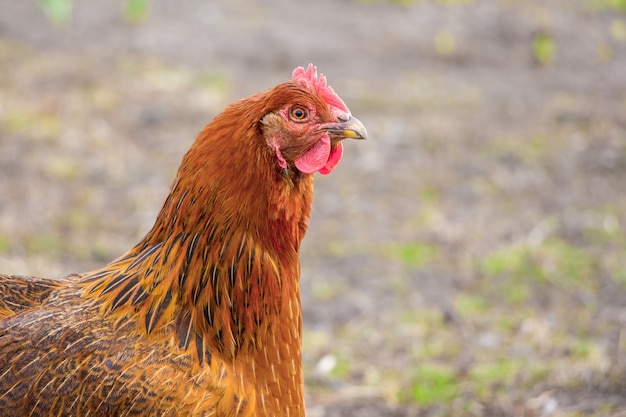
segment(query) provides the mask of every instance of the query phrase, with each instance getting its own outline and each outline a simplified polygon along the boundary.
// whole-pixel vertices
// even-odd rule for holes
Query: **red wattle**
[[[342,144],[338,143],[334,149],[332,150],[326,163],[323,167],[319,169],[319,173],[326,175],[333,171],[334,169],[339,163],[342,157],[343,151]]]
[[[295,165],[301,172],[309,174],[316,172],[323,168],[328,162],[331,151],[330,139],[327,135],[323,135],[319,141],[315,145],[299,158],[295,160]]]

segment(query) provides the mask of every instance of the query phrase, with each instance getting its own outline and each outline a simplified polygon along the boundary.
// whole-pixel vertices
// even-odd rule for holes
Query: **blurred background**
[[[316,176],[316,195],[309,230],[302,249],[302,285],[305,332],[304,355],[308,416],[626,416],[626,0],[357,0],[281,1],[51,0],[0,0],[0,272],[58,277],[99,267],[124,252],[148,231],[164,199],[180,159],[201,128],[228,103],[288,79],[294,67],[314,63],[369,131],[370,141],[345,144],[344,160],[330,176]]]

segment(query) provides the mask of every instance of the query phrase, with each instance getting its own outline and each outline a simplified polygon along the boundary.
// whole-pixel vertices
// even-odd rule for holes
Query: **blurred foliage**
[[[626,12],[626,0],[587,0],[587,8],[594,10],[611,10],[623,12]]]
[[[612,37],[616,40],[620,42],[626,41],[626,23],[622,20],[618,19],[614,19],[611,23],[610,29]]]
[[[56,138],[60,131],[61,125],[60,121],[56,115],[40,109],[15,108],[4,113],[0,118],[0,126],[10,133],[26,134],[31,137],[35,138],[52,140]]]
[[[515,244],[498,249],[486,258],[482,264],[482,271],[490,276],[507,275],[522,279],[529,279],[538,281],[568,283],[579,282],[588,277],[593,276],[594,260],[591,255],[584,250],[573,246],[567,242],[557,239],[550,239],[537,246]]]
[[[457,50],[457,44],[456,39],[452,33],[448,30],[442,29],[435,35],[434,42],[435,49],[438,54],[442,56],[450,56],[454,55]]]
[[[125,3],[125,8],[124,13],[127,19],[133,23],[138,23],[142,21],[146,17],[149,10],[149,0],[127,0]]]
[[[610,5],[613,9],[621,11],[626,12],[626,0],[610,0]]]
[[[46,254],[52,256],[59,256],[63,250],[65,243],[61,236],[53,234],[42,234],[44,235],[29,236],[25,239],[25,243],[28,254]]]
[[[37,3],[42,9],[50,21],[54,24],[58,26],[64,25],[68,23],[71,18],[72,8],[72,0],[36,0]]]
[[[540,31],[535,34],[532,47],[533,51],[533,55],[535,59],[539,64],[543,65],[547,65],[551,64],[554,60],[556,46],[555,42],[553,38],[548,32],[544,31]]]
[[[389,245],[384,248],[385,253],[391,258],[402,262],[405,266],[418,269],[426,265],[430,262],[435,259],[438,253],[438,247],[435,245],[419,242],[411,242],[413,243],[399,244],[401,243]]]
[[[626,12],[626,0],[608,0],[608,7],[614,10],[616,10],[622,12]]]
[[[416,403],[423,406],[428,406],[436,404],[449,402],[458,396],[459,388],[459,384],[453,369],[449,366],[444,365],[424,364],[417,369],[416,382],[413,388],[413,398]]]
[[[43,163],[43,167],[46,173],[55,178],[66,181],[74,179],[78,177],[80,173],[80,166],[73,158],[52,157]],[[78,226],[86,226],[89,224],[81,224]]]
[[[518,359],[504,359],[498,358],[491,362],[478,364],[470,371],[469,376],[477,396],[483,399],[487,399],[492,395],[494,390],[502,390],[514,383],[515,378],[519,375],[520,372],[527,364]]]
[[[8,236],[0,235],[0,254],[8,253],[11,251],[12,247],[11,241],[9,237]]]
[[[72,0],[35,0],[36,2],[53,24],[57,26],[62,26],[66,25],[71,21],[72,15]],[[138,23],[144,20],[149,11],[150,0],[125,0],[123,8],[124,17],[132,23]]]
[[[457,298],[455,302],[455,306],[458,312],[465,315],[474,314],[486,311],[489,307],[489,303],[483,296],[476,294],[460,294]]]

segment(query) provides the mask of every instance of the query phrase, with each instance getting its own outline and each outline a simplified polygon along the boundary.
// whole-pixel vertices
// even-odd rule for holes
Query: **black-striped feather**
[[[136,291],[139,283],[139,278],[135,275],[128,279],[126,284],[118,293],[114,298],[111,304],[111,309],[114,310],[120,306],[126,303],[130,298]]]
[[[145,316],[144,323],[145,321],[145,329],[148,335],[153,331],[156,325],[163,317],[163,315],[168,307],[172,301],[172,292],[168,290],[165,296],[160,302],[158,302],[154,305],[150,306]]]

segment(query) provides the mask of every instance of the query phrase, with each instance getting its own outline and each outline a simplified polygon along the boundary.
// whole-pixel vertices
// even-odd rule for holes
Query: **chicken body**
[[[224,397],[229,381],[220,381],[208,366],[194,371],[192,355],[185,352],[177,353],[170,340],[143,340],[136,332],[136,319],[129,318],[117,323],[107,320],[92,306],[85,306],[81,299],[81,292],[76,286],[69,286],[54,294],[54,299],[24,315],[16,315],[0,323],[3,374],[0,379],[0,409],[5,416],[194,416],[210,415],[218,407],[220,399]],[[216,411],[212,414],[222,415]]]
[[[301,317],[298,250],[309,220],[314,172],[330,173],[341,159],[342,138],[366,138],[366,131],[313,67],[295,69],[292,80],[233,104],[203,129],[182,162],[163,207],[152,229],[134,248],[101,269],[55,281],[40,278],[0,276],[0,414],[10,416],[304,416],[301,358]]]

